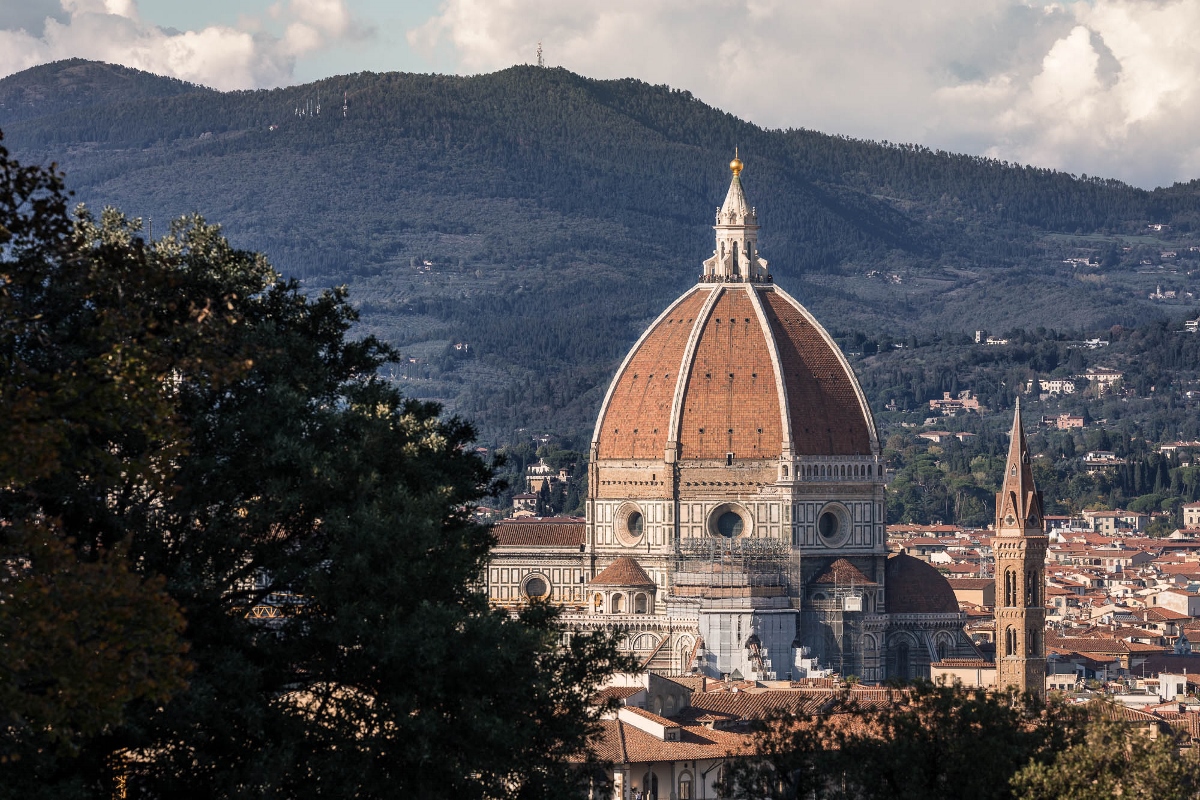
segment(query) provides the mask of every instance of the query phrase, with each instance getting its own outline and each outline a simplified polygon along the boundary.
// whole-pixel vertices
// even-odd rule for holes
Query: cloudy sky
[[[0,0],[0,76],[43,62],[76,56],[115,62],[224,89],[277,86],[360,70],[477,73],[533,61],[540,40],[548,63],[601,79],[630,76],[691,91],[706,102],[767,127],[802,127],[863,138],[907,142],[1124,180],[1147,188],[1200,177],[1200,0],[968,0],[440,0]]]

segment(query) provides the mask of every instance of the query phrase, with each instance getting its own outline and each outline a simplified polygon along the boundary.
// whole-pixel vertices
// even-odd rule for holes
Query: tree
[[[494,538],[469,516],[472,503],[496,489],[490,470],[469,448],[474,431],[461,420],[441,418],[439,406],[405,399],[375,374],[395,353],[374,338],[348,339],[356,315],[342,290],[307,299],[294,282],[281,280],[262,256],[232,249],[217,229],[196,218],[177,222],[163,240],[147,245],[133,224],[114,213],[68,221],[59,178],[4,160],[5,175],[32,181],[24,196],[49,200],[9,204],[15,268],[5,265],[5,408],[25,409],[24,446],[5,450],[4,520],[50,521],[37,530],[62,558],[40,562],[50,584],[70,578],[75,565],[102,564],[129,579],[85,581],[128,590],[128,605],[160,612],[118,614],[109,638],[124,645],[138,669],[101,719],[73,725],[69,750],[47,750],[43,743],[57,723],[20,707],[3,729],[5,747],[24,761],[0,761],[0,793],[33,797],[94,793],[122,774],[133,792],[172,797],[509,797],[570,796],[584,773],[575,768],[596,712],[589,704],[592,689],[609,671],[633,667],[605,636],[575,636],[564,646],[554,610],[535,604],[517,618],[491,610],[476,585]],[[44,615],[87,618],[88,593],[60,595]],[[8,564],[36,559],[34,542],[5,533]],[[64,665],[45,664],[38,671],[54,682],[72,674]],[[44,633],[34,629],[26,649],[36,649]]]
[[[209,353],[208,336],[224,323],[204,317],[217,299],[199,290],[181,293],[180,276],[151,268],[141,245],[119,237],[115,216],[106,229],[84,214],[72,225],[61,177],[52,171],[20,166],[0,146],[0,416],[6,424],[0,440],[0,728],[0,764],[16,772],[5,788],[21,794],[23,778],[35,779],[37,766],[59,752],[77,757],[84,741],[120,724],[131,701],[164,702],[182,689],[187,671],[180,608],[165,591],[162,577],[139,575],[128,560],[122,517],[128,497],[157,498],[170,491],[169,463],[181,454],[171,392],[164,390],[169,372],[188,373]]]
[[[1010,797],[1009,780],[1024,764],[1048,762],[1055,752],[1077,739],[1076,711],[1057,703],[1043,705],[1033,697],[1016,698],[1004,693],[921,682],[867,699],[848,693],[812,717],[782,717],[770,720],[756,742],[762,758],[733,766],[724,782],[725,797],[805,798],[810,797],[895,798],[964,797],[1001,798]]]
[[[1059,754],[1051,763],[1031,763],[1014,775],[1012,785],[1016,796],[1029,799],[1098,800],[1116,797],[1143,798],[1158,800],[1182,800],[1200,795],[1200,760],[1193,752],[1177,755],[1177,742],[1174,736],[1161,733],[1156,737],[1121,720],[1111,705],[1097,703],[1091,708],[1084,738]]]

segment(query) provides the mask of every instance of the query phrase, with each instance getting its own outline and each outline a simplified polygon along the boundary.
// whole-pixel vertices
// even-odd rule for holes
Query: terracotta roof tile
[[[492,529],[497,539],[497,546],[556,547],[568,547],[577,548],[585,543],[585,522],[582,518],[561,518],[508,520],[497,523]]]
[[[615,720],[600,720],[600,734],[593,740],[591,749],[601,760],[616,763],[642,763],[722,758],[726,755],[745,755],[753,752],[753,735],[709,729],[699,725],[684,726],[680,731],[680,741],[664,741],[631,725]]]
[[[701,290],[682,297],[646,336],[616,380],[600,426],[598,449],[598,458],[642,458],[661,459],[665,451],[679,369],[696,318],[709,295],[708,291]]]
[[[875,585],[875,583],[860,570],[845,558],[838,558],[830,564],[810,582],[815,584],[858,585]]]
[[[869,455],[871,451],[871,435],[855,389],[855,378],[849,374],[814,322],[776,291],[763,291],[760,296],[777,345],[784,374],[795,450],[800,455]]]
[[[591,585],[646,588],[655,588],[656,584],[641,567],[635,559],[625,556],[621,556],[616,559],[590,581]]]
[[[739,458],[776,458],[782,450],[782,421],[779,396],[771,353],[763,328],[748,293],[755,290],[746,284],[718,288],[722,293],[702,327],[685,390],[679,437],[682,459],[724,459],[729,451]]]
[[[683,393],[678,434],[681,459],[717,460],[732,451],[738,459],[775,459],[783,449],[783,422],[773,349],[777,352],[787,396],[794,449],[800,455],[870,455],[872,436],[870,414],[859,400],[856,379],[817,321],[774,288],[731,283],[689,290],[644,335],[614,380],[597,429],[597,454],[600,459],[661,459],[666,448],[680,369],[690,340],[696,336]],[[761,301],[766,321],[765,329],[752,300],[752,291]],[[717,298],[707,316],[702,316],[703,305],[716,293]]]
[[[889,613],[959,613],[958,601],[948,580],[929,564],[906,554],[900,553],[888,557],[885,574],[886,586],[886,608]]]

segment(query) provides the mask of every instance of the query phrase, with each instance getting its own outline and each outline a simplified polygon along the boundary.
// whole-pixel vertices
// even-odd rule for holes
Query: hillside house
[[[952,397],[950,392],[944,392],[942,400],[929,400],[930,410],[939,412],[942,416],[955,416],[959,413],[973,411],[978,413],[980,409],[979,400],[967,389],[959,393],[957,397]]]

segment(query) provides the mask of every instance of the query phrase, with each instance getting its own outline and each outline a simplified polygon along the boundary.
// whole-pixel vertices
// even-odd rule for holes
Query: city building
[[[941,658],[978,658],[951,586],[931,565],[902,553],[889,556],[885,534],[884,469],[875,421],[852,369],[828,333],[804,307],[774,283],[757,243],[758,217],[743,191],[740,160],[733,160],[730,187],[714,223],[715,247],[696,283],[666,309],[640,337],[616,372],[602,403],[591,444],[585,521],[555,523],[576,532],[569,536],[535,538],[530,522],[498,525],[500,541],[487,576],[489,597],[501,605],[541,596],[566,606],[563,621],[574,630],[614,630],[651,671],[770,681],[836,673],[870,682],[931,675],[930,664]],[[506,527],[525,525],[528,533],[507,538]]]

